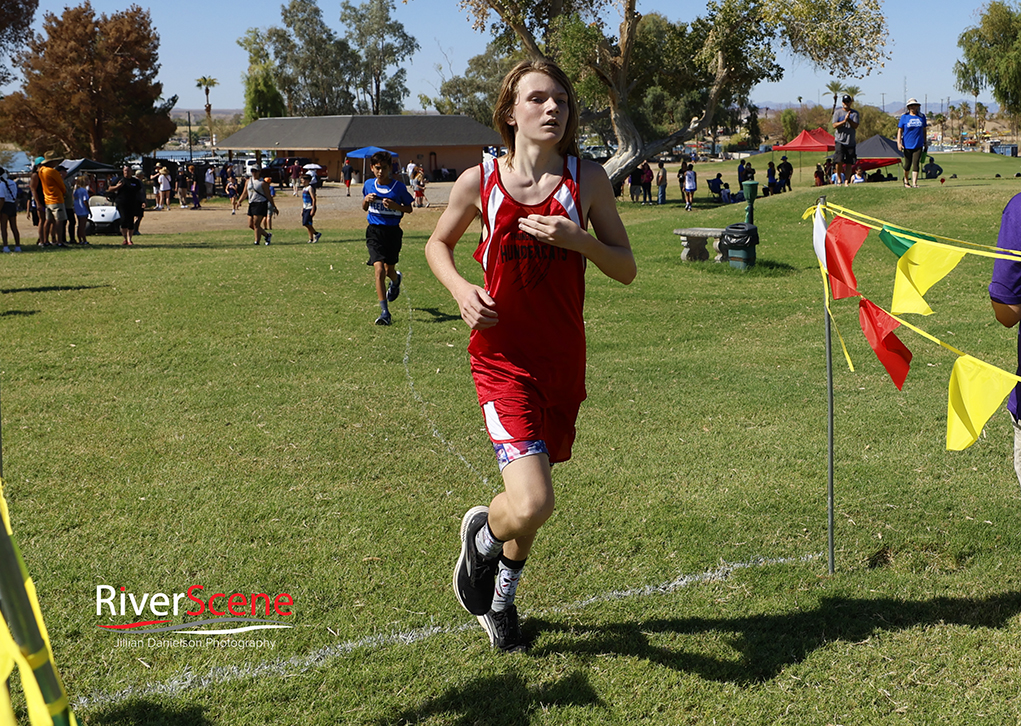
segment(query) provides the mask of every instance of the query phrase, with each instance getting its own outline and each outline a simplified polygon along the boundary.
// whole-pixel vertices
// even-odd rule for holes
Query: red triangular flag
[[[847,218],[837,216],[827,228],[826,239],[826,266],[830,276],[833,298],[838,299],[860,295],[856,289],[857,283],[852,268],[854,258],[871,229]]]
[[[867,299],[863,298],[859,302],[860,322],[863,332],[878,358],[886,369],[897,388],[901,390],[909,370],[912,354],[893,332],[901,324],[887,313]]]

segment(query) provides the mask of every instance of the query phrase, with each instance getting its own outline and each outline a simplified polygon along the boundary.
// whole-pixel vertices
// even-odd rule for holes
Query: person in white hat
[[[924,154],[926,146],[926,135],[927,121],[925,115],[920,113],[920,104],[916,98],[909,98],[906,105],[907,110],[900,118],[898,125],[897,142],[898,148],[904,155],[904,187],[917,187],[920,161]],[[909,184],[909,170],[911,177]]]

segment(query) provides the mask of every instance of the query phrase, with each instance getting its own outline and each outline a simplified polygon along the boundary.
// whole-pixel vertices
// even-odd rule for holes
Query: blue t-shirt
[[[73,192],[74,210],[75,215],[81,217],[89,217],[89,206],[88,202],[90,197],[89,190],[83,187],[76,187]]]
[[[391,177],[389,186],[383,186],[374,178],[366,181],[363,186],[363,197],[374,193],[380,198],[388,198],[407,206],[413,204],[413,198],[403,183]],[[404,213],[398,210],[385,208],[381,199],[369,205],[367,216],[369,224],[379,225],[398,226]]]
[[[915,115],[907,114],[903,114],[900,118],[898,126],[902,131],[902,142],[905,149],[919,149],[924,146],[925,136],[925,129],[927,125],[926,117],[922,114]]]
[[[989,295],[993,300],[1008,305],[1021,305],[1021,261],[998,259],[994,261],[992,280],[989,286]],[[997,247],[1021,251],[1021,194],[1017,194],[1007,204],[1002,215]],[[1018,417],[1018,384],[1012,391],[1008,399],[1008,409],[1015,419]],[[1017,373],[1021,376],[1021,327],[1019,327],[1018,350],[1018,364]]]

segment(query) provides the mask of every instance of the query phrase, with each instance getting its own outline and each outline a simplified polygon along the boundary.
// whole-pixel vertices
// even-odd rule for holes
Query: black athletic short
[[[835,142],[835,150],[833,158],[834,163],[839,164],[853,164],[857,162],[856,151],[856,145],[844,145],[839,142]]]
[[[903,152],[904,154],[903,166],[906,171],[913,171],[918,174],[920,162],[923,155],[923,148],[920,147],[916,149],[909,149],[905,148]]]
[[[396,265],[399,260],[399,255],[402,247],[403,231],[398,225],[380,225],[368,224],[366,231],[366,243],[369,254],[367,265],[373,265],[377,262],[382,262],[389,265]]]
[[[267,216],[268,208],[268,202],[265,201],[261,202],[251,202],[248,207],[247,216],[254,217],[263,217]]]

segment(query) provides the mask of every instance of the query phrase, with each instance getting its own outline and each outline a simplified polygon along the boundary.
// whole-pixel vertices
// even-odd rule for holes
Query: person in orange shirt
[[[43,156],[44,160],[39,168],[39,178],[45,207],[43,240],[53,238],[55,231],[59,246],[64,246],[66,239],[66,230],[67,216],[65,204],[66,187],[63,178],[58,170],[59,164],[64,160],[57,152],[49,151]]]

